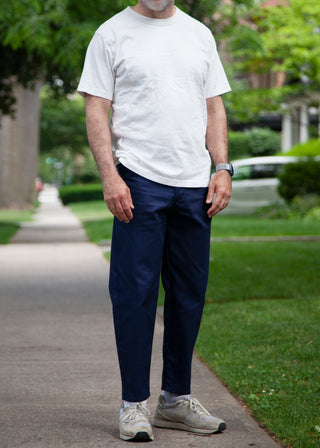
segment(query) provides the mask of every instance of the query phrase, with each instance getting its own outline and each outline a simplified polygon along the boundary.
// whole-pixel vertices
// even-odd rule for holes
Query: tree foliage
[[[74,154],[78,153],[82,153],[84,149],[88,147],[86,132],[86,123],[83,99],[79,96],[74,97],[69,99],[64,97],[58,99],[49,93],[47,88],[47,91],[42,93],[41,123],[40,128],[40,151],[48,153],[53,150],[68,147]]]
[[[290,0],[290,2],[279,2],[279,6],[266,8],[259,12],[254,18],[257,28],[254,34],[255,44],[246,48],[250,51],[243,56],[249,56],[247,68],[256,71],[264,71],[268,70],[285,72],[289,81],[297,80],[320,86],[320,25],[319,21],[320,13],[320,2],[317,0]]]
[[[8,1],[2,0],[0,7],[0,56],[2,62],[0,68],[0,110],[4,113],[12,113],[14,102],[13,87],[16,82],[30,88],[37,79],[50,84],[54,91],[72,92],[76,87],[77,81],[82,64],[87,44],[97,26],[119,10],[123,5],[123,1],[101,0],[96,0],[93,5],[86,1],[66,0],[12,0]]]
[[[87,45],[95,30],[100,24],[125,7],[137,3],[133,0],[97,0],[92,4],[85,0],[0,0],[0,57],[2,62],[0,68],[0,112],[7,114],[13,111],[14,105],[13,87],[16,82],[30,88],[37,79],[49,84],[56,93],[69,93],[75,90],[81,70]],[[177,0],[176,4],[186,12],[205,23],[210,27],[218,26],[220,17],[214,19],[214,14],[223,0]],[[239,8],[253,4],[255,0],[235,0],[231,15],[235,16],[235,11]]]
[[[278,189],[279,193],[287,202],[291,202],[296,196],[301,196],[310,194],[314,194],[320,197],[320,179],[319,175],[320,167],[320,161],[309,160],[298,163],[292,163],[286,165],[283,172],[278,176],[280,181]]]
[[[239,87],[234,94],[230,97],[231,107],[239,115],[254,116],[258,110],[270,111],[278,109],[280,104],[289,96],[299,94],[306,91],[319,90],[320,84],[320,4],[319,0],[279,0],[278,6],[265,7],[263,4],[244,14],[230,36],[229,42],[232,53],[234,75],[249,73],[266,74],[272,72],[284,72],[286,76],[285,86],[263,90],[248,92],[245,82],[239,82]],[[250,94],[250,101],[246,100]]]

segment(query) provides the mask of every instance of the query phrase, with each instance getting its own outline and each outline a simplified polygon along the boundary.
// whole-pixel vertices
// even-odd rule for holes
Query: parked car
[[[265,157],[259,157],[236,160],[232,162],[234,169],[234,173],[232,185],[232,196],[228,206],[222,213],[227,214],[249,214],[259,207],[283,201],[276,190],[279,183],[277,176],[285,164],[298,162],[302,158],[289,156],[267,156]]]

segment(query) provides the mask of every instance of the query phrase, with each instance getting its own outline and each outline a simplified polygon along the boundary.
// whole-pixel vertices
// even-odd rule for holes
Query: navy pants
[[[162,389],[181,395],[190,393],[192,355],[201,320],[208,277],[211,220],[207,216],[208,207],[205,203],[207,188],[188,188],[172,187],[153,182],[120,165],[118,170],[130,189],[134,206],[133,219],[127,224],[115,218],[113,230],[109,289],[113,307],[114,324],[122,384],[122,399],[134,402],[143,401],[150,396],[149,382],[152,345],[158,294],[160,273],[165,291],[163,359]]]

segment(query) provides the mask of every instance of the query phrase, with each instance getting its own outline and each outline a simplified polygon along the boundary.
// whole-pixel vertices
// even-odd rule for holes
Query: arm
[[[103,186],[104,199],[109,210],[121,221],[128,223],[132,218],[132,209],[134,208],[129,188],[119,175],[114,163],[112,153],[111,136],[108,122],[108,118],[111,105],[111,101],[106,99],[86,94],[86,119],[88,140],[99,170]]]
[[[207,123],[206,142],[214,167],[221,163],[228,163],[228,146],[227,123],[225,111],[221,96],[207,98],[207,110],[208,118]],[[229,172],[222,170],[216,173],[212,178],[210,182],[206,202],[208,204],[212,203],[212,205],[208,211],[208,215],[210,218],[219,212],[227,206],[231,195],[231,178]]]

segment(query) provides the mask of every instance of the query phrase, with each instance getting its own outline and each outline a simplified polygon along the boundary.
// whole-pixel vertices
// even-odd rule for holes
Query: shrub
[[[244,132],[237,132],[229,131],[229,159],[232,160],[244,158],[249,157],[248,146],[248,134]]]
[[[304,217],[305,220],[308,221],[316,221],[314,220],[320,221],[320,206],[312,208],[310,211],[308,211]]]
[[[268,128],[253,128],[247,132],[248,138],[248,149],[250,156],[254,157],[261,156],[270,156],[276,154],[280,150],[281,146],[281,137],[279,133],[272,130]]]
[[[280,151],[281,145],[281,139],[280,134],[268,128],[251,128],[253,129],[243,132],[229,132],[229,156],[230,160],[239,159],[249,157],[266,156],[273,155]]]
[[[72,185],[62,186],[59,190],[60,197],[62,201],[65,205],[72,202],[77,202],[99,200],[103,200],[103,190],[101,184],[83,184],[81,185]]]
[[[299,156],[310,157],[315,157],[319,155],[320,155],[320,140],[316,139],[314,139],[307,141],[308,142],[298,144],[292,147],[290,151],[286,152],[285,154],[281,153],[279,155]]]
[[[302,162],[287,164],[279,175],[280,183],[278,189],[279,194],[288,202],[291,202],[295,196],[301,195],[312,194],[320,195],[320,162],[310,160]]]
[[[300,217],[304,217],[309,213],[316,208],[320,206],[320,196],[313,194],[305,194],[307,195],[299,196],[295,196],[291,202],[290,207],[293,213]]]
[[[320,219],[320,196],[312,194],[301,196],[296,196],[289,204],[285,203],[276,203],[266,206],[260,208],[255,211],[255,215],[268,219],[300,219],[302,218],[306,220]]]

